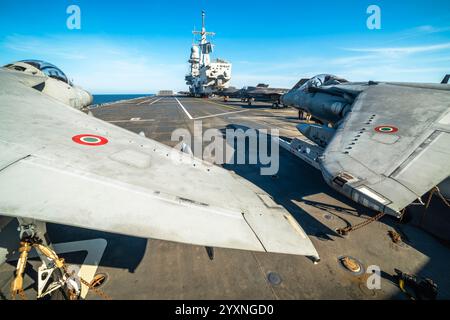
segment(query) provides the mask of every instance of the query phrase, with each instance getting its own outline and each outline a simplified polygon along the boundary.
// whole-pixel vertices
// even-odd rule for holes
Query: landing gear
[[[249,107],[250,106],[251,106],[254,100],[254,98],[248,98],[247,102]]]
[[[274,102],[271,107],[273,109],[282,109],[287,108],[287,106],[279,102]]]
[[[285,104],[281,102],[281,98],[274,97],[270,100],[273,101],[271,108],[274,109],[276,109],[287,108],[287,104],[286,106]]]
[[[307,120],[305,121],[309,122],[311,121],[312,115],[308,113],[301,110],[299,110],[298,113],[298,119],[301,120]]]
[[[11,284],[11,298],[14,299],[18,296],[23,299],[25,299],[23,287],[23,278],[29,254],[32,248],[35,248],[42,262],[38,270],[38,289],[37,298],[41,299],[45,297],[55,298],[57,294],[64,299],[75,300],[79,298],[81,291],[81,280],[75,271],[68,269],[64,263],[64,259],[60,258],[51,247],[46,237],[46,226],[44,222],[39,222],[26,219],[18,219],[20,225],[18,230],[20,233],[20,257],[18,261],[14,275],[14,279]]]

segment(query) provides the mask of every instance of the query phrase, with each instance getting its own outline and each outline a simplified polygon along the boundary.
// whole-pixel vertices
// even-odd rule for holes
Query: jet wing
[[[353,199],[376,210],[399,216],[400,211],[450,175],[450,91],[412,87],[389,84],[379,84],[370,86],[357,97],[351,111],[346,117],[325,151],[321,164],[323,174],[328,183]]]
[[[31,88],[31,84],[22,81],[18,72],[0,70],[0,215],[26,218],[134,236],[166,240],[208,246],[303,255],[318,257],[317,252],[304,231],[287,211],[273,202],[267,194],[235,176],[220,167],[214,166],[139,135],[89,116],[65,105]]]

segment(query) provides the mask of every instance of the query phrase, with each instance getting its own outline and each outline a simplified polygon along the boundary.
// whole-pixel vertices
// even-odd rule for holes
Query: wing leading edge
[[[251,189],[225,170],[193,158],[154,141],[86,115],[42,94],[19,81],[16,74],[0,70],[0,149],[0,215],[21,217],[135,236],[211,246],[312,256],[318,258],[317,251],[301,227],[284,208],[268,204],[262,191]]]

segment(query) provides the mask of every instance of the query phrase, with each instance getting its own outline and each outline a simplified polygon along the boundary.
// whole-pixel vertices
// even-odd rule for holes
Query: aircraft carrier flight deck
[[[71,248],[66,248],[67,253],[60,253],[67,263],[79,267],[89,258],[99,269],[84,271],[103,275],[99,288],[112,299],[369,299],[407,299],[393,279],[396,269],[408,273],[425,275],[439,284],[439,298],[450,299],[448,268],[450,261],[450,250],[436,238],[417,227],[417,215],[409,215],[402,221],[386,216],[344,236],[337,234],[336,229],[357,225],[376,214],[344,197],[326,185],[320,172],[281,148],[279,173],[272,176],[260,176],[259,165],[223,165],[227,169],[247,180],[252,190],[262,189],[272,197],[275,202],[288,210],[300,223],[320,254],[321,261],[317,264],[303,256],[264,253],[197,246],[157,240],[131,237],[48,223],[48,232],[54,244],[70,244]],[[195,120],[202,120],[203,129],[212,128],[223,130],[230,128],[279,129],[280,137],[293,138],[301,136],[296,126],[299,122],[296,109],[271,109],[269,104],[257,102],[250,106],[236,99],[225,102],[218,98],[204,99],[181,96],[152,96],[98,106],[89,110],[96,117],[137,133],[143,132],[145,136],[173,147],[177,142],[170,139],[175,128],[185,128],[192,132]],[[0,299],[9,297],[9,289],[16,261],[11,261],[0,267]],[[39,266],[39,258],[29,260],[24,286],[26,296],[32,299],[37,291],[32,265]],[[381,290],[369,290],[366,284],[371,266],[380,266],[382,278]],[[342,257],[350,257],[361,263],[350,271],[343,266]],[[429,215],[443,206],[438,199],[433,199]],[[86,299],[103,299],[91,290],[87,294]],[[391,234],[399,234],[402,240],[395,243]],[[77,252],[76,247],[80,242],[87,251]],[[16,232],[12,222],[8,232]]]

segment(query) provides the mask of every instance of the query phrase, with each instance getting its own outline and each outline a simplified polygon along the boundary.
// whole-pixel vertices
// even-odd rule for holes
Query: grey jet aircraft
[[[280,100],[281,96],[285,93],[289,91],[289,89],[279,88],[270,88],[268,84],[264,84],[260,83],[255,87],[245,87],[241,90],[240,97],[243,101],[248,103],[248,105],[252,105],[252,101],[272,102],[272,108],[276,108],[285,107],[283,103]]]
[[[228,101],[229,98],[241,98],[241,95],[242,89],[238,89],[235,87],[231,86],[218,91],[215,94],[219,96],[223,97],[225,102]]]
[[[324,74],[317,76],[294,88],[282,96],[281,102],[307,113],[320,120],[320,124],[303,123],[297,127],[312,143],[298,140],[295,145],[290,143],[291,151],[321,171],[325,180],[331,187],[364,206],[380,212],[400,217],[403,209],[415,201],[423,204],[421,197],[434,187],[450,177],[450,94],[449,75],[439,84],[382,82],[351,82],[332,75]]]
[[[255,87],[251,86],[246,86],[238,90],[236,87],[230,87],[216,92],[217,95],[224,97],[224,101],[226,101],[230,98],[238,98],[242,100],[240,101],[247,102],[249,106],[255,101],[268,102],[272,102],[272,108],[277,108],[284,107],[280,101],[280,97],[285,93],[289,91],[289,89],[277,88],[271,88],[266,84],[259,84]]]

